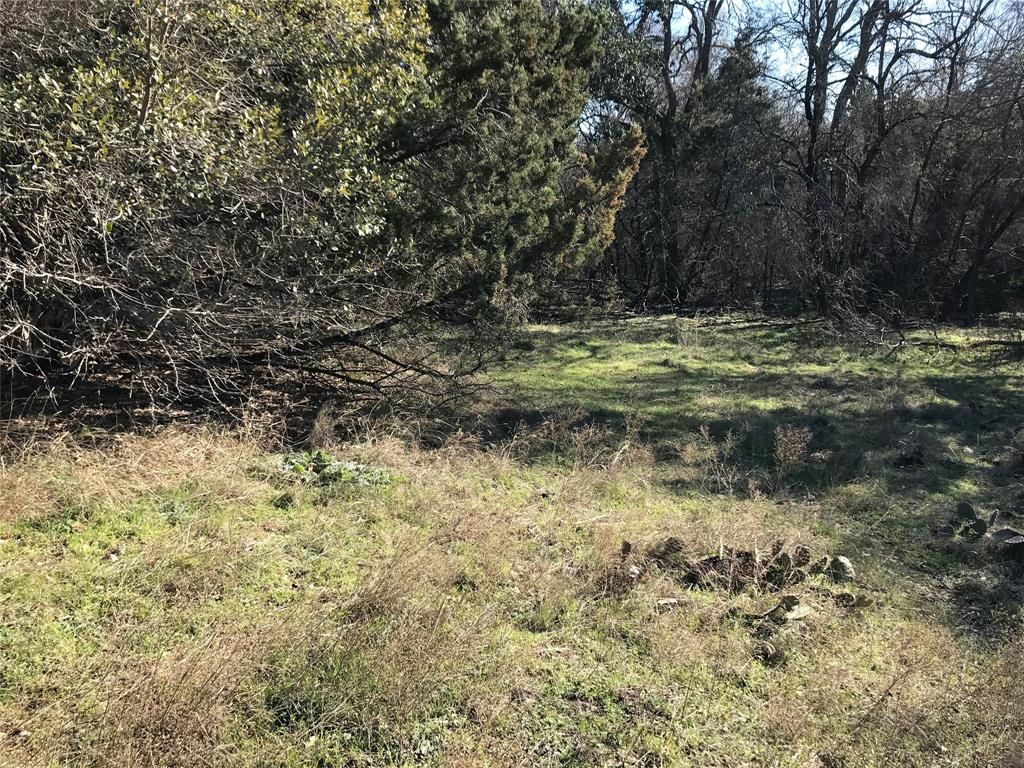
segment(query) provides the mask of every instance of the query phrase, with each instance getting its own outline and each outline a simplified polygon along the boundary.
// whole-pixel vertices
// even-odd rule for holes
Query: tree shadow
[[[810,436],[804,450],[809,460],[788,475],[781,493],[795,499],[815,497],[842,550],[864,559],[869,571],[884,571],[883,579],[901,582],[957,631],[997,642],[1024,609],[1024,580],[1018,566],[1000,560],[983,539],[944,538],[937,533],[960,501],[970,502],[997,527],[1016,524],[1014,508],[1024,514],[1024,461],[1013,444],[1014,431],[1024,426],[1021,377],[983,361],[952,361],[947,370],[931,364],[919,369],[874,355],[858,357],[849,365],[831,364],[836,341],[815,328],[759,329],[732,340],[714,337],[715,365],[690,358],[678,336],[687,330],[656,322],[600,325],[565,332],[544,330],[532,335],[534,349],[522,363],[543,365],[547,380],[530,381],[481,422],[494,441],[507,440],[520,428],[534,428],[561,414],[568,428],[597,425],[618,441],[632,428],[654,450],[657,480],[673,493],[688,495],[702,492],[691,480],[693,468],[681,464],[679,446],[693,443],[703,426],[712,443],[725,444],[729,434],[741,437],[735,455],[725,458],[753,477],[771,477],[778,472],[775,448],[781,429]],[[594,361],[614,361],[634,344],[646,347],[643,364],[601,367],[601,376],[575,376],[579,366]]]

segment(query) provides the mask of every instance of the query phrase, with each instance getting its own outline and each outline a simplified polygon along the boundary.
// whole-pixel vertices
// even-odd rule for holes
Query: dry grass
[[[204,430],[190,436],[178,430],[116,441],[114,450],[75,451],[63,442],[9,464],[2,487],[34,501],[7,519],[6,567],[33,571],[32,557],[63,549],[45,579],[74,584],[76,568],[97,574],[95,557],[76,562],[72,539],[26,536],[84,497],[113,511],[184,487],[191,516],[169,528],[140,528],[123,550],[131,570],[101,556],[100,564],[129,595],[79,629],[92,637],[70,658],[53,658],[4,694],[2,753],[10,766],[63,764],[117,766],[257,765],[268,754],[295,765],[397,764],[487,765],[600,764],[619,754],[652,764],[797,765],[847,754],[845,765],[868,765],[894,749],[891,765],[924,765],[950,751],[993,766],[1011,752],[1006,734],[1020,719],[996,701],[1020,689],[1007,655],[989,671],[965,654],[950,633],[885,610],[877,615],[836,607],[817,583],[791,588],[814,612],[772,638],[786,660],[767,666],[756,660],[758,638],[738,616],[769,610],[779,596],[769,585],[719,593],[689,589],[642,555],[668,536],[679,537],[694,555],[736,547],[768,552],[777,538],[823,550],[828,541],[766,517],[756,500],[724,502],[721,513],[690,514],[653,486],[648,454],[620,448],[593,459],[607,435],[566,438],[580,456],[558,471],[530,469],[505,446],[486,451],[463,440],[429,453],[390,437],[368,438],[342,451],[400,474],[403,480],[388,490],[324,495],[253,467],[272,466],[259,444]],[[300,558],[348,561],[350,587],[313,575]],[[59,589],[52,594],[19,592],[20,608],[45,612],[75,595]],[[354,558],[338,550],[354,532],[373,541]],[[723,723],[700,748],[686,747],[709,719]],[[308,527],[342,515],[358,519],[318,535]],[[272,577],[245,559],[257,552],[256,564],[282,559]],[[282,490],[292,495],[288,510],[273,506]],[[288,599],[279,595],[281,575],[293,580]]]
[[[120,505],[141,496],[180,486],[186,480],[202,485],[208,495],[226,501],[242,501],[251,488],[244,476],[245,459],[255,460],[265,454],[268,439],[189,427],[162,430],[158,439],[138,434],[114,434],[106,436],[100,448],[86,447],[73,435],[67,433],[29,442],[8,453],[0,467],[0,520],[26,519],[45,516],[72,499],[91,499]]]
[[[344,445],[329,445],[329,424],[318,432],[335,456],[388,470],[389,483],[318,485],[283,471],[275,437],[197,428],[171,428],[146,436],[109,436],[90,445],[64,436],[5,457],[0,489],[0,766],[54,766],[469,766],[1020,766],[1024,720],[1020,626],[989,632],[966,626],[933,578],[908,575],[900,551],[862,549],[835,518],[879,532],[904,501],[886,473],[810,497],[801,484],[817,469],[814,443],[802,425],[780,420],[752,453],[750,432],[699,428],[673,453],[652,448],[639,418],[620,430],[572,414],[540,421],[496,445],[459,433],[429,451],[397,432],[368,433]],[[782,552],[844,553],[858,566],[856,581],[836,584],[821,574],[779,583],[769,572]],[[998,573],[964,544],[959,551],[984,586]],[[700,582],[690,571],[697,562],[722,572]],[[796,599],[801,610],[787,619],[783,599]],[[671,539],[680,542],[669,557],[654,556]]]

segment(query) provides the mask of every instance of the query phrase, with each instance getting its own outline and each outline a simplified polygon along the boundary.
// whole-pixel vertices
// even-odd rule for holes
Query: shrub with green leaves
[[[295,474],[305,483],[320,485],[349,484],[360,486],[367,486],[385,484],[392,479],[391,474],[381,467],[374,467],[352,460],[340,461],[321,449],[313,452],[306,451],[287,455],[282,462],[285,470]]]
[[[575,121],[586,98],[585,83],[595,58],[596,25],[593,14],[572,2],[437,0],[88,0],[72,3],[12,0],[0,9],[0,371],[67,386],[118,379],[157,400],[200,395],[221,406],[268,385],[344,389],[353,397],[447,386],[463,367],[458,350],[436,351],[454,327],[519,311],[532,277],[587,252],[606,226],[622,185],[622,163],[587,164],[576,144]]]

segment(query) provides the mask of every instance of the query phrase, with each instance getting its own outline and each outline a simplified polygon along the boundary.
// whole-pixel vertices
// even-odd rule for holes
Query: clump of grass
[[[707,492],[725,494],[731,496],[738,492],[742,484],[750,478],[750,473],[741,466],[740,457],[741,438],[732,430],[727,431],[722,440],[714,440],[708,425],[701,425],[697,434],[695,459],[700,469],[702,486]]]
[[[324,605],[291,628],[291,634],[270,648],[256,673],[246,679],[247,693],[238,727],[244,729],[264,755],[303,749],[312,763],[356,758],[398,763],[420,759],[442,748],[451,727],[464,719],[465,697],[470,688],[465,679],[482,647],[481,636],[489,626],[484,616],[469,622],[461,607],[448,603],[445,587],[451,574],[451,564],[441,554],[407,544],[339,605]]]
[[[773,449],[774,469],[774,484],[777,489],[783,488],[805,465],[808,458],[808,447],[811,442],[813,435],[810,429],[802,426],[780,425],[775,428]]]

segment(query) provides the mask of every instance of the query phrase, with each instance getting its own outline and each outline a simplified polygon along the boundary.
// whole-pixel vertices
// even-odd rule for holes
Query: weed
[[[289,454],[281,461],[285,470],[292,472],[304,483],[325,486],[339,484],[350,484],[360,486],[367,486],[385,484],[391,480],[390,474],[382,468],[368,466],[356,461],[339,461],[322,449],[311,452],[306,452]]]
[[[776,489],[781,489],[804,467],[808,457],[808,448],[813,436],[811,430],[802,426],[780,425],[775,428],[774,435],[773,457],[774,461],[774,483]]]
[[[696,443],[698,452],[696,459],[701,471],[702,487],[710,493],[720,493],[732,496],[739,490],[742,482],[750,478],[750,473],[740,465],[740,454],[741,440],[738,435],[731,430],[727,431],[723,439],[719,442],[713,438],[707,425],[700,426]]]

